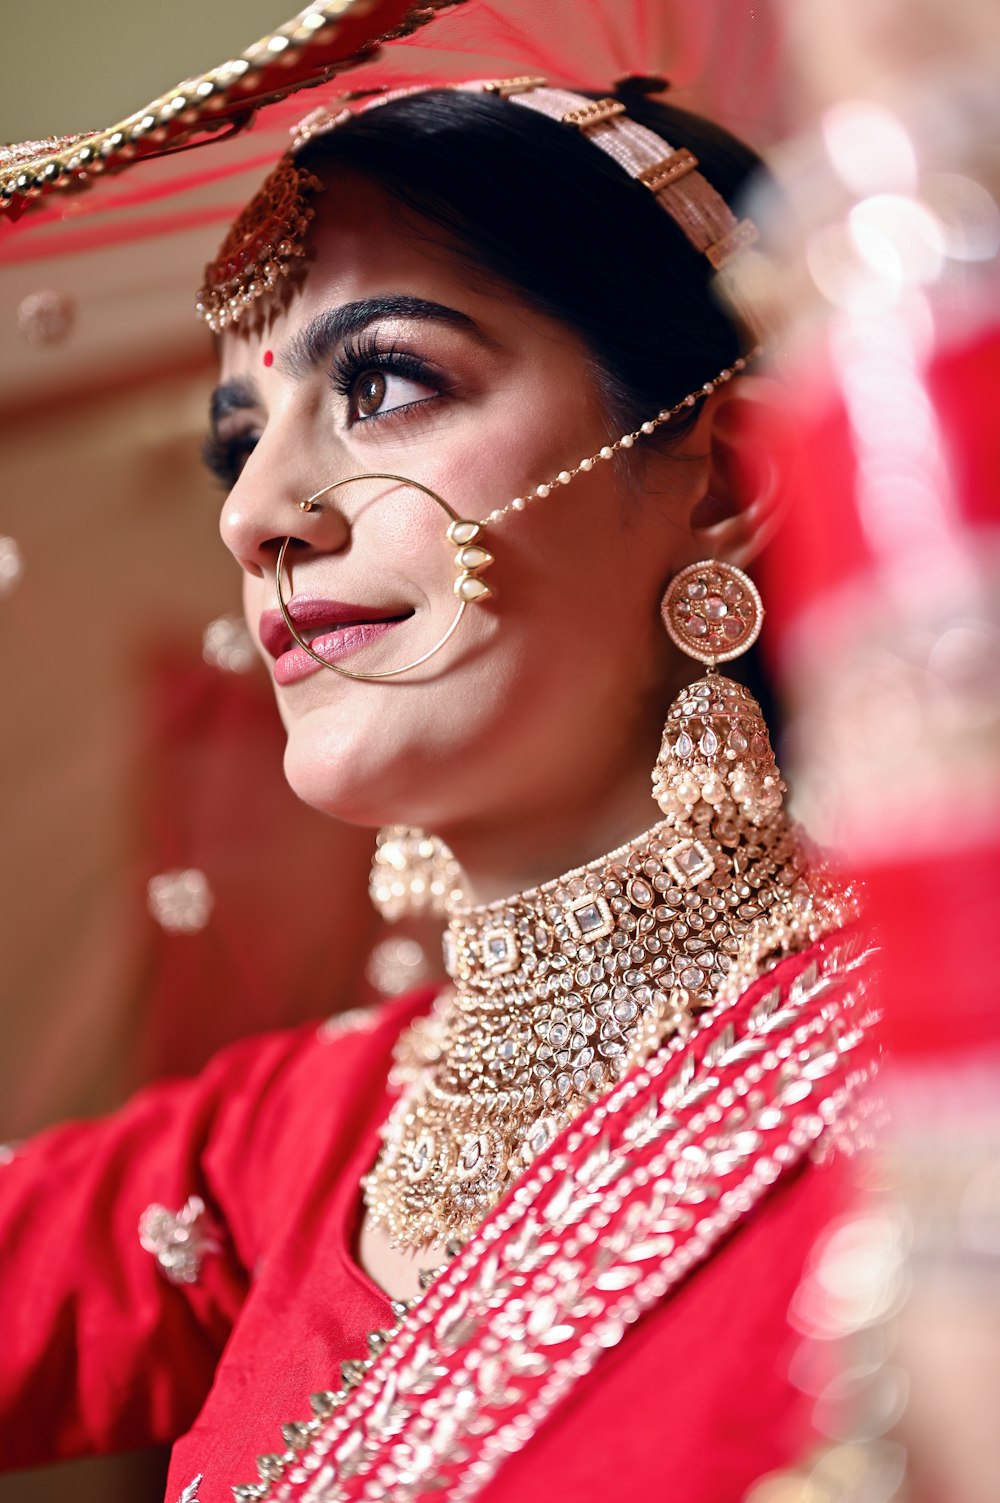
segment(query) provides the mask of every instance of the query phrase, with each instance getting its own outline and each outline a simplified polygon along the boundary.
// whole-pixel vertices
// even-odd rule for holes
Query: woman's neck
[[[461,867],[463,889],[468,902],[482,905],[533,888],[589,862],[635,838],[663,817],[651,796],[649,770],[644,767],[599,797],[564,798],[557,804],[510,817],[461,826],[441,834]]]

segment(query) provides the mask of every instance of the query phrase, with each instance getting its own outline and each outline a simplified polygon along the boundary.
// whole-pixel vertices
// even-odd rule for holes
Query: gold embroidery
[[[716,1244],[765,1194],[781,1173],[811,1151],[852,1104],[871,1071],[868,1058],[849,1064],[872,1017],[866,998],[866,957],[856,944],[828,944],[821,965],[807,968],[805,982],[781,980],[752,1008],[739,1033],[720,1007],[701,1043],[670,1046],[598,1104],[554,1156],[531,1167],[521,1190],[513,1194],[366,1364],[363,1377],[324,1420],[311,1424],[311,1440],[284,1473],[284,1494],[314,1503],[358,1496],[352,1479],[374,1475],[393,1503],[437,1491],[459,1500],[479,1492],[513,1446],[520,1449],[548,1413],[637,1317],[710,1253]],[[247,1498],[270,1496],[266,1482]]]

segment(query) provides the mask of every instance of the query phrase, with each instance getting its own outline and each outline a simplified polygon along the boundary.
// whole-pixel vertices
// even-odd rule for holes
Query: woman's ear
[[[745,567],[765,548],[782,520],[784,496],[775,454],[781,451],[786,425],[782,386],[776,381],[761,376],[745,376],[720,391],[709,412],[707,486],[693,508],[688,522],[699,557],[713,557]]]

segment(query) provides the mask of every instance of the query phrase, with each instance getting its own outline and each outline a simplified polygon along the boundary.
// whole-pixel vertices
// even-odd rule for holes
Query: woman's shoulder
[[[286,1114],[312,1110],[317,1098],[328,1105],[347,1104],[372,1090],[384,1092],[395,1046],[404,1029],[431,1006],[436,989],[425,987],[405,995],[336,1013],[324,1019],[242,1038],[222,1049],[206,1064],[199,1080],[223,1109],[243,1100],[252,1118],[263,1125],[276,1109]]]

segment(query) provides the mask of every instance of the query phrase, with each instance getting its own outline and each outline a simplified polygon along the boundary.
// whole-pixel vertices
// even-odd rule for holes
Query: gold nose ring
[[[428,651],[399,668],[369,673],[344,668],[319,656],[300,635],[291,617],[282,588],[282,579],[287,551],[292,539],[290,535],[285,537],[278,551],[275,569],[275,583],[278,605],[286,627],[295,642],[319,665],[347,678],[371,682],[397,677],[425,663],[448,642],[456,630],[468,605],[488,599],[492,591],[477,575],[493,562],[492,555],[480,545],[474,546],[482,531],[482,524],[461,518],[439,495],[428,487],[407,477],[389,473],[371,472],[332,483],[296,504],[305,514],[319,510],[321,497],[344,486],[363,480],[389,480],[402,484],[427,496],[438,505],[448,518],[445,540],[455,551],[455,564],[459,572],[454,587],[457,603],[455,615],[442,636]]]

